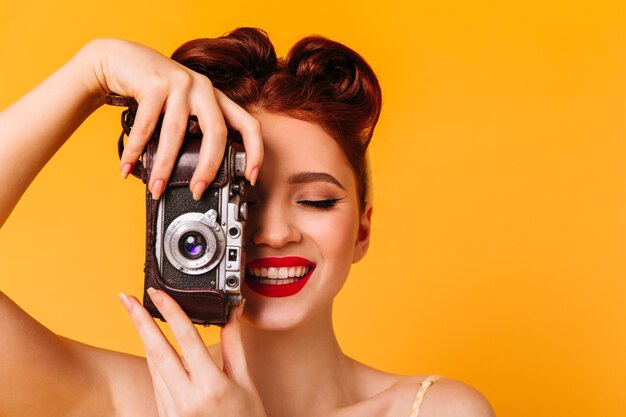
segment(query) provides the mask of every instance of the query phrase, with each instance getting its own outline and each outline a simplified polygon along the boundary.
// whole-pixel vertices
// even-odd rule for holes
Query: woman
[[[181,416],[491,416],[491,408],[478,392],[456,381],[422,376],[410,377],[388,374],[360,364],[342,353],[334,335],[331,316],[333,300],[347,278],[351,264],[364,257],[369,243],[372,208],[366,197],[365,152],[380,112],[380,90],[374,73],[361,57],[347,47],[320,37],[305,38],[294,46],[284,61],[278,61],[268,37],[260,30],[244,28],[218,39],[194,41],[182,46],[172,57],[184,66],[146,47],[122,40],[93,40],[61,69],[0,115],[0,179],[6,187],[0,199],[0,225],[4,222],[32,179],[86,117],[103,104],[107,92],[134,97],[140,106],[120,164],[123,178],[129,174],[150,137],[160,114],[164,114],[159,146],[148,187],[154,199],[159,199],[170,175],[190,115],[196,115],[204,135],[199,162],[190,184],[190,191],[197,200],[215,174],[224,149],[227,124],[241,132],[247,152],[246,176],[254,186],[248,195],[251,211],[246,231],[248,268],[243,293],[247,303],[234,309],[221,334],[221,345],[206,348],[188,318],[167,294],[151,289],[150,296],[172,329],[183,355],[179,356],[135,297],[119,295],[145,346],[146,358],[97,349],[54,335],[0,293],[0,330],[5,336],[0,346],[0,380],[9,382],[0,386],[0,415]]]

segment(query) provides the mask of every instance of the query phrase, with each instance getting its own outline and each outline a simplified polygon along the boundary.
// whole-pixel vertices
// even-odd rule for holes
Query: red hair
[[[256,107],[271,112],[278,112],[317,124],[339,143],[355,173],[361,209],[365,206],[367,183],[365,154],[381,111],[382,99],[380,86],[372,69],[358,53],[339,43],[320,36],[310,36],[302,39],[294,45],[284,59],[277,58],[273,45],[264,31],[253,28],[239,28],[222,37],[191,40],[173,52],[172,59],[208,77],[213,85],[242,107],[250,110]]]

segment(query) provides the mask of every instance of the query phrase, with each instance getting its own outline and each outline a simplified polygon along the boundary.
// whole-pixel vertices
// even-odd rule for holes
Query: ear
[[[365,207],[362,214],[360,216],[360,222],[354,249],[353,260],[352,262],[355,263],[359,261],[364,257],[368,250],[369,246],[371,231],[371,220],[373,209],[372,203],[366,203]]]

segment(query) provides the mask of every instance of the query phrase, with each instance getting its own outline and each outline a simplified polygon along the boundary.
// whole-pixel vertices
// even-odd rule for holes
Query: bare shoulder
[[[99,377],[100,383],[108,389],[111,406],[112,415],[120,417],[141,415],[145,416],[156,415],[156,406],[150,373],[145,358],[125,353],[102,349],[68,340],[77,356],[83,356],[85,362],[89,363]]]
[[[39,416],[96,415],[101,416],[156,415],[150,376],[145,359],[136,356],[99,349],[55,334],[29,315],[0,291],[0,332],[3,336],[0,348],[0,415]]]
[[[451,417],[455,416],[474,417],[495,417],[495,414],[491,406],[484,396],[477,390],[469,385],[453,379],[445,378],[440,378],[429,387],[424,396],[420,412],[420,417]]]
[[[477,390],[469,385],[450,378],[422,376],[404,376],[383,372],[363,365],[357,362],[357,368],[359,372],[355,379],[360,381],[362,390],[361,401],[358,407],[351,408],[347,416],[386,416],[415,417],[414,405],[421,395],[421,405],[419,409],[419,417],[495,417],[494,411],[483,395]]]

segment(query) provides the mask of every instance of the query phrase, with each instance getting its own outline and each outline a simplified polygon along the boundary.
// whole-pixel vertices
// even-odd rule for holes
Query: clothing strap
[[[420,410],[421,405],[425,394],[429,387],[435,382],[440,379],[440,376],[435,375],[431,375],[423,380],[418,390],[415,398],[413,403],[412,410],[410,417],[418,417]]]

